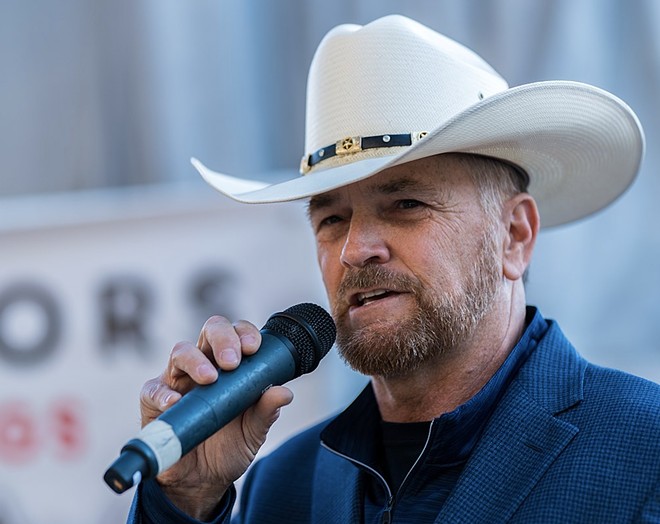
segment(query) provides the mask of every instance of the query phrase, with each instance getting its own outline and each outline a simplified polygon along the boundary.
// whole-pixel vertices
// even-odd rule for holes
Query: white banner
[[[261,327],[271,313],[305,301],[327,305],[315,259],[312,235],[300,205],[250,206],[235,205],[207,190],[160,188],[8,200],[2,204],[0,294],[0,521],[5,524],[115,524],[124,521],[133,492],[118,496],[105,485],[101,477],[124,443],[139,430],[138,394],[142,383],[162,370],[172,346],[181,339],[196,340],[202,323],[210,314],[221,313],[233,319],[246,318]],[[365,381],[347,370],[332,351],[316,372],[292,382],[296,401],[284,411],[266,446],[265,453],[287,435],[328,415],[349,401]]]

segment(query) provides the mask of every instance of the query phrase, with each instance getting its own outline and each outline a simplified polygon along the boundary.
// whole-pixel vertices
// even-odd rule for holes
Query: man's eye
[[[411,209],[419,207],[423,205],[420,201],[412,199],[404,199],[406,200],[401,200],[397,202],[397,207],[401,209]]]
[[[319,226],[320,227],[335,224],[341,221],[340,217],[336,215],[332,215],[332,216],[327,217],[320,221]]]

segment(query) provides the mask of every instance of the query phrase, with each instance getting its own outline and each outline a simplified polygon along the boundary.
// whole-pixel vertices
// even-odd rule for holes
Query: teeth
[[[363,293],[359,293],[357,297],[360,304],[364,303],[365,301],[374,297],[386,294],[389,291],[382,289],[378,289],[376,290],[375,290]]]

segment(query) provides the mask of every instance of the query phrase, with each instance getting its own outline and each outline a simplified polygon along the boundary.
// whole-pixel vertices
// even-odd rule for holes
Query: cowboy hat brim
[[[538,202],[543,228],[578,220],[608,205],[626,190],[637,175],[644,152],[644,135],[639,121],[633,111],[620,99],[605,91],[590,85],[567,81],[549,81],[528,84],[508,89],[478,102],[455,115],[420,140],[393,155],[360,160],[336,167],[323,169],[276,184],[238,178],[212,171],[195,158],[191,161],[208,184],[230,198],[243,203],[272,203],[302,199],[365,179],[391,167],[433,155],[454,152],[472,153],[502,159],[521,167],[530,177],[529,192]]]

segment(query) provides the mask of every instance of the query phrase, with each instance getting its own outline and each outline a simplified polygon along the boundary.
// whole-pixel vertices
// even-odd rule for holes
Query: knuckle
[[[141,401],[147,404],[151,404],[155,403],[158,392],[162,388],[163,384],[160,377],[149,380],[142,386],[140,397]]]
[[[238,339],[238,334],[236,328],[225,317],[211,317],[206,324],[203,332],[204,338],[211,347],[223,346],[228,344],[235,345]],[[212,321],[213,318],[217,318],[219,320]]]
[[[197,348],[187,341],[181,341],[174,345],[170,353],[170,362],[168,367],[169,375],[176,374],[176,369],[182,369],[182,364],[193,356]]]
[[[214,315],[209,317],[203,326],[203,330],[207,330],[211,328],[214,328],[222,326],[230,326],[231,324],[228,319],[222,316],[218,315]]]
[[[186,350],[186,349],[190,344],[189,342],[185,341],[179,341],[173,346],[171,351],[170,352],[170,356],[172,359]]]
[[[257,327],[253,324],[250,322],[246,320],[237,320],[233,325],[236,331],[247,332],[254,331],[258,331]]]

